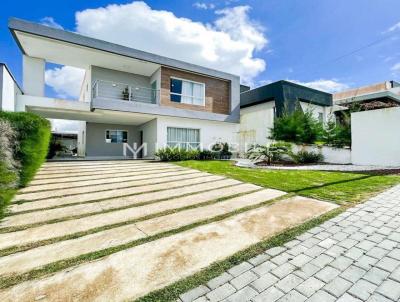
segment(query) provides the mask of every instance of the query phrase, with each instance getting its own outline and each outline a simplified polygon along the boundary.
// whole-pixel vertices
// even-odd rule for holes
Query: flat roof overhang
[[[400,95],[398,95],[390,91],[382,91],[380,92],[374,93],[356,96],[343,99],[334,100],[334,104],[339,105],[343,105],[358,102],[373,100],[383,98],[387,98],[396,102],[400,104]]]
[[[239,80],[238,76],[185,62],[142,51],[71,32],[46,26],[40,24],[14,18],[10,18],[8,26],[19,47],[23,53],[29,56],[44,59],[48,62],[65,65],[86,69],[91,65],[123,71],[137,73],[149,76],[161,66],[165,66],[227,80]]]

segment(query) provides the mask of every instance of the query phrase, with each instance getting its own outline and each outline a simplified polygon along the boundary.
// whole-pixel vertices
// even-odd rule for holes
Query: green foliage
[[[219,142],[215,144],[214,144],[211,149],[214,154],[214,158],[217,159],[228,159],[232,156],[232,152],[230,152],[228,143]]]
[[[247,152],[247,157],[255,161],[263,160],[267,161],[268,166],[273,162],[282,160],[282,155],[291,153],[291,144],[286,142],[278,142],[268,145],[256,145],[249,149],[248,154]]]
[[[155,154],[161,161],[177,161],[192,160],[196,160],[200,158],[200,151],[198,150],[187,150],[180,148],[172,148],[168,147],[166,148],[162,148],[158,150]]]
[[[54,157],[57,153],[58,152],[62,152],[67,150],[67,148],[57,139],[53,137],[50,142],[49,149],[47,156],[48,159],[50,159]]]
[[[322,140],[326,145],[339,148],[342,148],[346,146],[351,146],[351,128],[349,124],[347,123],[342,124],[338,124],[333,120],[329,120],[325,126],[323,132]]]
[[[36,172],[45,160],[48,151],[51,129],[49,121],[34,114],[23,112],[0,112],[0,119],[9,121],[11,125],[17,134],[18,147],[15,149],[14,157],[21,165],[19,176],[20,180],[20,186],[25,186],[33,177]]]
[[[295,153],[291,153],[290,155],[295,162],[298,163],[304,164],[309,163],[317,163],[323,161],[323,155],[320,153],[311,151],[301,150],[299,152]]]
[[[312,116],[312,112],[309,111],[303,112],[299,109],[291,113],[284,113],[281,117],[277,117],[274,121],[274,126],[271,130],[271,138],[275,140],[287,141],[288,142],[299,143],[312,144],[322,136],[323,126],[321,122],[320,122]]]

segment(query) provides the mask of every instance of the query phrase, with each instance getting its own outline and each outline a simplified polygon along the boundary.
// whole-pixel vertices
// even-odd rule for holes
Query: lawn
[[[346,202],[358,202],[378,193],[395,184],[400,184],[400,174],[384,175],[374,174],[370,172],[366,173],[329,172],[319,171],[281,170],[269,170],[242,168],[234,166],[232,161],[186,161],[176,163],[179,165],[229,177],[245,182],[251,183],[262,186],[281,190],[299,195],[341,203]]]

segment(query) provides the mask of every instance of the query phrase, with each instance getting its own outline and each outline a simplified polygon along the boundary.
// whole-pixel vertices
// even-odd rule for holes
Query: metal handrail
[[[133,101],[137,102],[157,104],[159,100],[159,90],[146,87],[136,86],[128,84],[110,81],[102,80],[96,80],[93,85],[93,98],[104,98],[113,100],[117,99],[118,100]]]

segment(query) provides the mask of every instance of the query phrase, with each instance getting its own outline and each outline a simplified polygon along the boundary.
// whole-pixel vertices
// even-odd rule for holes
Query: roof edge
[[[16,35],[15,32],[22,32],[43,37],[77,45],[132,58],[155,63],[173,68],[180,69],[227,80],[240,79],[239,75],[236,75],[190,63],[152,53],[113,43],[83,35],[70,31],[54,28],[34,22],[11,17],[8,22],[8,27],[11,32],[21,51],[25,54],[25,52]]]
[[[24,93],[24,91],[23,90],[16,79],[6,63],[2,62],[0,62],[0,66],[4,66],[7,71],[13,80],[14,82],[21,91],[23,95]]]

